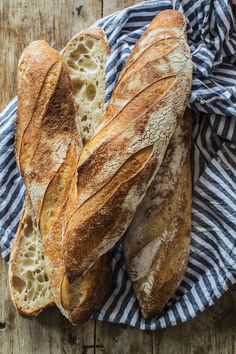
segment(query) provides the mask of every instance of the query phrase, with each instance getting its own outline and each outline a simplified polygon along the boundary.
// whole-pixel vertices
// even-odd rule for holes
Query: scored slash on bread
[[[161,313],[168,300],[175,292],[184,274],[188,260],[190,239],[191,219],[191,171],[190,162],[191,126],[191,113],[186,111],[171,140],[160,168],[157,173],[140,205],[137,209],[133,219],[126,232],[124,244],[124,254],[127,271],[140,306],[143,317],[149,318]]]
[[[84,142],[92,133],[104,108],[105,82],[105,61],[109,51],[103,31],[96,27],[80,33],[71,40],[64,50],[63,59],[70,64],[70,60],[77,61],[77,71],[69,68],[72,81],[75,85],[72,89],[67,71],[58,53],[51,48],[43,41],[33,42],[24,52],[20,60],[18,80],[19,84],[19,106],[20,114],[17,121],[16,132],[16,152],[18,165],[25,182],[28,195],[25,202],[23,214],[12,249],[9,273],[11,292],[14,303],[21,314],[29,317],[35,316],[54,301],[58,306],[63,314],[73,323],[85,321],[100,305],[109,291],[111,275],[109,257],[105,254],[85,276],[79,278],[73,285],[69,284],[64,276],[64,268],[61,240],[67,217],[71,213],[77,197],[76,174],[80,143],[80,132]],[[88,96],[89,86],[94,79],[94,75],[98,75],[99,80],[94,97]],[[88,63],[81,62],[85,52],[92,57],[93,65],[87,72],[85,67]],[[78,90],[78,81],[81,72],[83,69],[83,79],[84,90]],[[76,119],[83,119],[86,108],[88,120],[79,125]],[[28,91],[37,78],[35,95]],[[31,274],[27,269],[26,265],[30,260]],[[77,105],[77,111],[72,98],[72,90]],[[21,251],[29,249],[29,253]],[[36,106],[32,103],[37,99]],[[32,296],[32,286],[35,288]],[[94,55],[95,48],[98,55]],[[97,110],[92,108],[97,105]],[[40,175],[40,170],[45,173]],[[43,253],[42,237],[44,245]],[[42,282],[38,285],[38,279]],[[28,99],[24,96],[29,94]]]
[[[103,254],[113,247],[116,242],[121,238],[128,226],[137,208],[160,166],[170,140],[184,112],[191,88],[192,70],[192,64],[190,52],[186,39],[186,23],[181,13],[167,9],[156,16],[134,48],[120,76],[119,80],[100,124],[94,135],[86,145],[80,156],[78,174],[78,208],[69,220],[63,241],[66,272],[71,281],[85,272]]]

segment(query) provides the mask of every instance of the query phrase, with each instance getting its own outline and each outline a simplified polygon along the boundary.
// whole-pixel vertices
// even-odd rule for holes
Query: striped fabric
[[[213,1],[207,0],[194,0],[171,1],[162,0],[144,2],[104,18],[96,24],[102,27],[107,35],[111,50],[107,65],[106,104],[109,100],[120,72],[133,46],[140,37],[151,20],[160,11],[171,7],[184,13],[188,24],[188,39],[194,62],[192,93],[189,104],[194,113],[192,156],[193,180],[192,231],[190,256],[186,274],[174,297],[170,300],[161,316],[148,321],[142,318],[129,280],[125,271],[122,250],[122,242],[118,243],[112,251],[113,284],[110,296],[102,307],[93,315],[95,319],[133,326],[141,329],[152,330],[169,326],[191,319],[221,296],[226,289],[236,281],[236,123],[236,72],[234,68],[236,59],[236,26],[233,14],[236,2],[224,0]],[[0,218],[0,245],[3,258],[8,259],[11,242],[16,232],[25,196],[25,190],[17,169],[14,153],[14,126],[17,110],[17,98],[0,115],[0,198],[1,203]]]

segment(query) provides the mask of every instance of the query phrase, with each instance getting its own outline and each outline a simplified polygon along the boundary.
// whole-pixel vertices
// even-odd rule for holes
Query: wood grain
[[[92,321],[80,326],[73,327],[62,317],[56,308],[52,308],[45,311],[35,320],[22,319],[13,307],[9,294],[7,275],[7,265],[0,260],[0,354],[112,354],[232,354],[236,354],[236,286],[232,287],[215,305],[191,321],[175,327],[150,333],[137,330],[132,328]],[[16,85],[15,80],[17,63],[23,48],[33,40],[44,38],[57,49],[62,48],[72,36],[77,33],[80,29],[85,28],[101,17],[138,2],[137,0],[50,0],[1,0],[0,5],[0,46],[1,50],[0,81],[2,85],[0,92],[0,111],[16,93]]]
[[[129,6],[131,6],[139,2],[140,1],[134,0],[103,0],[103,16],[105,16],[117,11],[125,8]]]
[[[145,332],[137,329],[124,326],[118,326],[113,324],[101,322],[97,321],[96,326],[96,344],[97,348],[103,349],[103,353],[108,354],[112,353],[119,354],[124,354],[129,353],[136,354],[140,353],[147,354],[152,354],[152,337],[151,332]]]

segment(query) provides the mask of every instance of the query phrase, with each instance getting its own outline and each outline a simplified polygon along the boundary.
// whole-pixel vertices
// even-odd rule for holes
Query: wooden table
[[[33,353],[44,354],[69,354],[73,353],[96,354],[102,353],[111,354],[199,354],[236,354],[236,287],[231,288],[215,305],[193,320],[178,326],[154,332],[144,332],[131,328],[93,321],[88,322],[81,326],[73,327],[63,318],[55,308],[45,311],[35,320],[31,321],[20,317],[12,305],[9,294],[7,275],[7,265],[0,260],[0,354],[29,354]],[[17,62],[24,47],[31,41],[37,39],[45,39],[57,49],[62,48],[72,36],[81,29],[85,28],[101,17],[120,9],[138,2],[134,0],[34,0],[0,0],[0,46],[1,50],[0,81],[1,85],[0,96],[0,111],[16,94],[16,72]]]

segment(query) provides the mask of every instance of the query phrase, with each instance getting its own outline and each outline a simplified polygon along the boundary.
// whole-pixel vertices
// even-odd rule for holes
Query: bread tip
[[[174,10],[169,9],[161,11],[155,18],[154,18],[149,27],[155,27],[168,29],[177,28],[185,28],[186,26],[186,22],[185,18],[181,12]]]
[[[35,40],[29,43],[29,44],[26,48],[26,49],[30,49],[32,50],[37,49],[43,47],[49,47],[49,45],[47,41],[43,39],[39,39],[41,40]]]

